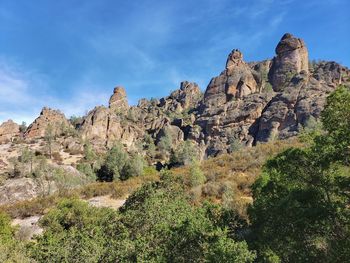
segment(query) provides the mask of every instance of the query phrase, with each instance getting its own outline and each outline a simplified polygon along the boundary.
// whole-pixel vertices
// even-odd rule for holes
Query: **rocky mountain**
[[[67,136],[64,130],[74,130],[82,140],[71,139],[65,140],[67,146],[74,140],[74,145],[88,141],[97,149],[103,150],[120,141],[128,150],[139,150],[146,137],[150,138],[157,145],[164,136],[171,136],[174,147],[184,140],[190,140],[198,145],[203,157],[228,152],[233,142],[247,146],[253,146],[257,143],[277,139],[284,139],[297,135],[310,119],[318,119],[325,103],[325,99],[339,84],[350,84],[350,70],[335,62],[309,62],[307,46],[303,40],[286,33],[277,45],[275,58],[259,62],[245,62],[243,55],[238,49],[234,49],[228,56],[225,68],[218,76],[212,78],[203,95],[196,83],[185,81],[180,84],[180,88],[171,93],[168,97],[157,99],[141,99],[136,106],[128,105],[127,95],[124,87],[116,87],[109,101],[109,107],[99,106],[94,108],[74,128],[61,112],[44,107],[39,116],[22,135],[25,140],[44,137],[49,127],[56,136]],[[20,135],[18,125],[9,121],[0,125],[0,143],[7,142]]]
[[[44,107],[38,117],[27,129],[9,120],[0,125],[0,198],[0,204],[4,204],[33,198],[51,193],[63,187],[74,187],[90,181],[89,167],[84,164],[85,146],[91,145],[97,154],[91,158],[96,158],[116,143],[120,143],[132,154],[136,152],[142,155],[147,162],[160,168],[172,162],[175,150],[188,146],[189,141],[201,159],[233,151],[238,147],[250,147],[260,143],[278,139],[285,139],[295,136],[312,122],[317,121],[324,106],[326,97],[341,84],[350,85],[350,70],[335,62],[319,61],[309,61],[307,48],[304,41],[290,34],[285,34],[277,45],[275,58],[258,62],[245,62],[243,54],[236,48],[228,56],[224,70],[210,81],[204,93],[195,82],[182,81],[179,88],[166,97],[158,99],[140,99],[136,106],[129,105],[126,90],[122,87],[115,88],[107,106],[97,106],[82,117],[68,120],[61,111]],[[61,175],[65,176],[63,181],[57,180]]]

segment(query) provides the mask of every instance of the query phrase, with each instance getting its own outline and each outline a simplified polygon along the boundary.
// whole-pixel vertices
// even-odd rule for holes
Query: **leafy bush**
[[[10,224],[10,217],[6,214],[0,211],[0,262],[14,262],[23,263],[30,262],[29,258],[26,255],[24,249],[23,244],[19,242],[15,239],[15,229],[12,228]]]
[[[121,145],[116,145],[110,149],[107,155],[105,162],[97,172],[98,181],[110,182],[114,180],[125,180],[131,177],[138,176],[142,175],[143,172],[144,162],[143,158],[137,154],[130,156],[125,152]]]
[[[77,170],[86,175],[87,179],[92,182],[92,181],[96,181],[97,177],[95,172],[91,166],[91,164],[87,163],[78,163],[76,169],[77,167]]]
[[[189,176],[189,184],[192,188],[193,187],[203,184],[205,182],[206,178],[200,167],[198,160],[197,162],[193,162],[190,167]]]
[[[286,262],[347,262],[350,255],[350,212],[349,208],[350,198],[348,194],[350,182],[349,152],[350,140],[350,92],[346,87],[341,87],[328,97],[326,106],[321,115],[326,134],[321,134],[315,137],[313,142],[307,149],[300,149],[292,148],[287,150],[268,161],[264,167],[264,172],[254,185],[253,192],[255,200],[250,210],[250,214],[254,232],[253,241],[254,247],[258,249],[261,261],[270,260]]]
[[[97,174],[98,180],[101,181],[111,182],[115,179],[117,179],[121,178],[121,174],[123,169],[127,162],[128,156],[126,152],[124,150],[120,144],[114,146],[108,151],[106,159],[104,163],[98,171]]]
[[[197,146],[192,142],[188,140],[180,143],[180,144],[176,149],[172,155],[170,161],[175,164],[184,165],[188,165],[195,161],[199,160],[199,150]]]
[[[110,209],[104,209],[91,207],[85,202],[72,199],[67,199],[58,204],[57,208],[50,211],[40,222],[45,230],[42,236],[37,237],[35,242],[30,245],[29,249],[30,255],[38,262],[114,262],[119,252],[127,243],[118,242],[118,239],[124,237],[124,228],[120,223],[119,217],[117,212]]]
[[[254,258],[254,253],[250,252],[244,242],[236,242],[232,239],[227,237],[227,233],[219,227],[208,217],[206,209],[191,206],[185,198],[186,196],[177,183],[171,180],[166,176],[167,180],[157,183],[146,185],[128,199],[122,211],[123,215],[123,222],[129,226],[130,237],[135,243],[135,251],[132,255],[134,261],[149,262],[246,262],[252,262]],[[223,261],[216,261],[219,259]]]
[[[130,157],[128,161],[123,168],[122,171],[120,178],[121,180],[125,180],[131,178],[129,177],[134,177],[141,176],[143,173],[144,165],[144,161],[142,157],[138,154],[136,154]]]

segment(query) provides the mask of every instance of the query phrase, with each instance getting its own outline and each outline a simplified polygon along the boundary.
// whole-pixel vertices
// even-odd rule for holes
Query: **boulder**
[[[20,201],[29,200],[39,196],[41,193],[41,188],[39,184],[33,179],[29,178],[20,178],[16,179],[14,179],[6,180],[4,184],[0,186],[0,205],[9,204],[14,203]]]
[[[0,126],[0,144],[9,142],[20,135],[20,126],[16,123],[11,120],[7,120],[9,121],[3,122]]]

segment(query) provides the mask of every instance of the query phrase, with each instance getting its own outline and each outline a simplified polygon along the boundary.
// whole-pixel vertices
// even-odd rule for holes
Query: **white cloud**
[[[103,92],[87,80],[83,80],[80,84],[77,84],[72,95],[67,99],[58,98],[51,95],[46,83],[47,78],[43,75],[27,71],[17,64],[12,64],[1,58],[0,65],[0,123],[9,119],[11,119],[19,123],[23,121],[30,123],[38,116],[42,107],[47,106],[52,108],[61,110],[67,117],[74,115],[84,115],[87,111],[92,109],[94,106],[107,103],[110,94]]]

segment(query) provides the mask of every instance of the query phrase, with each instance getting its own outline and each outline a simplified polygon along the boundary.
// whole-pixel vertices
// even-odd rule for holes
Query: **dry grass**
[[[113,198],[121,198],[130,194],[139,188],[144,183],[159,180],[158,174],[153,174],[131,178],[126,181],[117,181],[109,183],[93,183],[73,190],[61,192],[58,194],[54,194],[49,196],[37,198],[30,200],[18,202],[14,204],[8,205],[0,206],[0,211],[4,211],[13,218],[23,218],[36,215],[42,215],[46,213],[48,209],[54,206],[63,198],[72,197],[76,197],[84,199],[87,199],[98,196],[109,195]]]
[[[215,203],[221,203],[225,206],[236,210],[241,216],[245,217],[246,209],[247,205],[252,202],[251,191],[251,186],[260,174],[262,166],[268,159],[290,147],[301,147],[305,146],[296,138],[288,140],[279,141],[261,144],[251,148],[244,148],[231,154],[227,154],[206,160],[201,163],[201,168],[207,180],[204,184],[191,188],[189,183],[190,167],[184,166],[172,169],[173,176],[182,178],[188,190],[193,203],[199,203],[205,200],[209,200]],[[14,218],[45,214],[49,207],[53,207],[63,197],[77,196],[83,199],[88,199],[98,196],[110,195],[114,198],[123,198],[139,188],[143,184],[147,182],[159,180],[159,173],[150,168],[145,170],[145,175],[131,178],[125,181],[117,181],[110,183],[92,183],[71,191],[26,201],[19,202],[15,204],[0,207],[0,210],[4,211]]]
[[[209,200],[215,203],[221,203],[225,206],[235,209],[244,217],[246,216],[246,207],[252,202],[251,191],[251,187],[261,172],[262,167],[267,160],[286,149],[292,147],[302,147],[304,146],[296,137],[288,140],[278,141],[261,144],[251,148],[244,148],[231,154],[226,154],[206,160],[201,163],[201,168],[206,177],[206,181],[201,188],[201,194],[197,188],[195,200]],[[189,166],[174,168],[172,171],[175,176],[183,176],[186,184],[189,174]],[[193,194],[193,188],[188,190]]]

